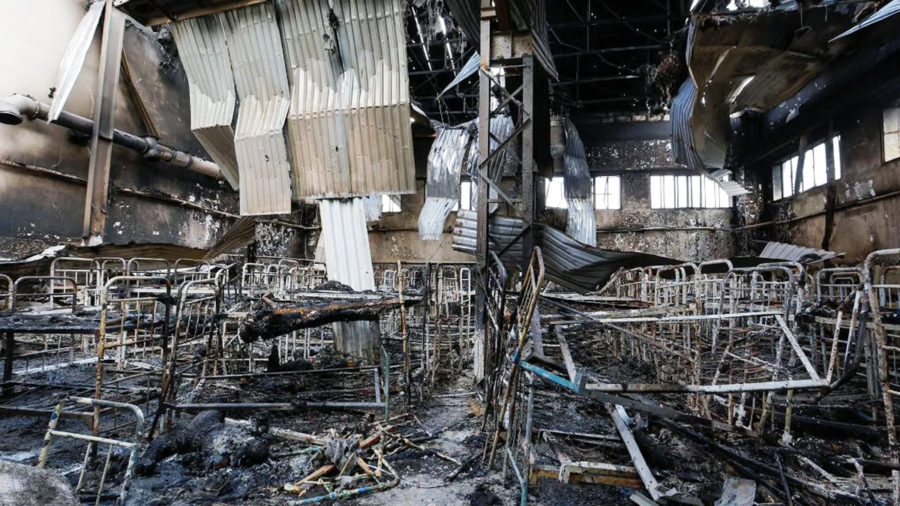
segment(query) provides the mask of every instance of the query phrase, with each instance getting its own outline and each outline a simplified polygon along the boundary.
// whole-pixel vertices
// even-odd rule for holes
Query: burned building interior
[[[900,505],[900,167],[900,0],[3,0],[0,91],[0,350],[0,505],[394,504],[399,505]]]

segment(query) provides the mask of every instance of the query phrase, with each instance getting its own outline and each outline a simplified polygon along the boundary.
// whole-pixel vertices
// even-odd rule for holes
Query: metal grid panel
[[[274,7],[269,4],[259,4],[225,13],[231,61],[241,105],[239,110],[235,134],[235,145],[240,173],[240,206],[242,215],[282,214],[290,212],[291,198],[288,154],[282,130],[290,103],[284,57]]]
[[[322,197],[355,196],[377,193],[411,193],[415,191],[405,39],[403,28],[403,3],[398,0],[339,1],[329,11],[328,2],[302,2],[298,0],[278,1],[293,86],[288,127],[294,158],[298,197]],[[328,17],[331,12],[338,18],[337,28],[332,27]]]
[[[225,40],[225,32],[220,16],[209,16],[171,23],[181,59],[188,77],[191,109],[191,128],[197,138],[219,167],[233,188],[239,188],[239,173],[234,144],[234,131],[232,127],[235,105],[234,79]]]

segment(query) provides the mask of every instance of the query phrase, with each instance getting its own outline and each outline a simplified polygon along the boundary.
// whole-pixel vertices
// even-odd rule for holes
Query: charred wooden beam
[[[412,306],[422,299],[405,297],[403,298],[384,298],[376,300],[339,300],[322,303],[296,306],[276,307],[270,303],[263,304],[261,308],[248,314],[240,326],[239,335],[244,342],[251,342],[261,339],[271,339],[300,329],[320,326],[328,323],[367,320],[377,320],[382,313],[404,306]]]

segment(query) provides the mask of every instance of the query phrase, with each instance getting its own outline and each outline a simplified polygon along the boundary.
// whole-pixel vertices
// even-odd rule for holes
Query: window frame
[[[804,172],[799,191],[794,193],[800,156],[799,152],[794,153],[789,156],[782,158],[773,164],[771,177],[772,191],[771,197],[773,202],[792,198],[797,195],[834,183],[842,178],[841,135],[838,131],[829,137],[825,137],[807,148],[804,152]],[[828,180],[827,149],[826,144],[830,142],[832,147],[833,176],[832,180]],[[819,159],[816,152],[820,148],[820,161],[826,164],[820,173],[816,160]],[[780,191],[776,191],[776,171],[780,182]],[[811,176],[812,183],[811,185],[807,176]],[[823,182],[818,182],[821,176]]]
[[[616,211],[622,209],[622,177],[618,174],[610,175],[598,175],[592,176],[592,191],[593,209],[596,211]],[[604,194],[606,202],[606,207],[599,207],[598,180],[604,179],[608,182],[615,180],[615,185],[607,184],[607,193]],[[610,205],[610,201],[614,198],[615,202],[615,206]],[[610,191],[614,186],[616,191]]]
[[[660,173],[650,175],[649,183],[650,209],[655,210],[682,209],[696,210],[703,209],[732,209],[734,205],[733,200],[715,181],[701,174],[686,174]],[[672,191],[665,191],[666,187],[671,187]]]

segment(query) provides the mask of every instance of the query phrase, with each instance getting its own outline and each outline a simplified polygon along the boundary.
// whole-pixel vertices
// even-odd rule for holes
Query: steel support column
[[[104,232],[106,223],[110,169],[114,130],[115,99],[119,78],[124,37],[125,15],[113,8],[113,0],[106,0],[101,46],[100,63],[94,112],[94,129],[92,133],[90,145],[90,157],[83,227],[83,235],[88,243],[97,242]]]
[[[480,53],[481,59],[479,77],[479,117],[478,140],[479,158],[476,207],[477,219],[475,256],[479,275],[476,285],[475,340],[473,348],[474,355],[473,362],[475,381],[481,381],[484,375],[485,320],[486,296],[485,289],[486,285],[487,263],[489,249],[488,242],[488,219],[489,207],[488,202],[487,167],[484,163],[488,157],[490,149],[490,112],[491,82],[490,75],[491,21],[494,11],[490,0],[481,0],[480,38]]]
[[[476,288],[475,378],[479,380],[488,372],[484,370],[486,276],[490,233],[489,221],[492,205],[499,211],[506,208],[507,214],[518,215],[524,219],[526,226],[519,240],[523,241],[522,258],[518,259],[522,270],[528,265],[535,242],[533,230],[530,226],[536,219],[540,210],[540,185],[536,185],[535,177],[539,172],[539,160],[549,167],[549,128],[548,81],[543,69],[534,61],[532,32],[503,30],[503,20],[508,18],[508,12],[501,12],[508,4],[481,0],[481,14],[479,88],[479,159],[477,179],[477,219],[475,255],[480,275]],[[512,173],[504,164],[515,158],[505,156],[516,146],[519,150],[517,158],[522,161],[516,172],[522,179],[515,185],[518,195],[513,194],[508,184],[501,187],[503,175]],[[501,139],[491,133],[491,122],[498,118],[510,118],[515,128],[509,138]],[[491,198],[493,192],[498,198]]]

